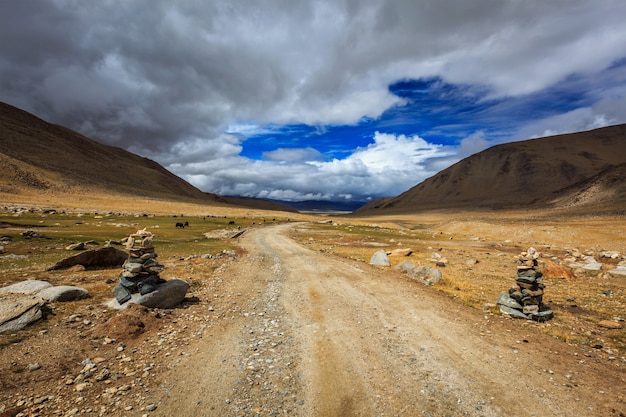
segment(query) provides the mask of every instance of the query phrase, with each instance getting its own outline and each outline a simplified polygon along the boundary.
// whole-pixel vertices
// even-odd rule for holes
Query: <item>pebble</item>
[[[28,365],[28,369],[29,371],[33,371],[41,369],[43,367],[38,363],[33,363],[35,364],[30,364]]]
[[[88,386],[88,383],[84,382],[76,384],[75,389],[77,392],[81,392],[85,390]]]
[[[620,329],[622,328],[622,324],[616,321],[607,320],[603,320],[599,322],[598,321],[597,325],[604,328],[613,329]]]

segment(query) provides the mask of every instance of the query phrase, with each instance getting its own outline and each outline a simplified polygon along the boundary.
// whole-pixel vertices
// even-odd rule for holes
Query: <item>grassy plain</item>
[[[555,313],[555,318],[548,323],[536,325],[537,329],[568,342],[609,347],[626,351],[626,329],[604,329],[596,324],[603,320],[625,319],[626,313],[626,278],[615,277],[608,273],[626,255],[626,219],[619,217],[561,217],[518,212],[500,213],[426,213],[419,215],[367,218],[328,217],[159,201],[91,200],[49,214],[38,210],[0,213],[0,235],[9,236],[11,241],[4,244],[6,253],[0,256],[0,286],[28,279],[44,279],[55,285],[80,285],[91,291],[92,299],[76,303],[77,306],[109,298],[119,270],[93,270],[45,271],[54,263],[73,254],[64,249],[68,244],[93,240],[101,245],[108,240],[119,240],[143,227],[155,234],[155,243],[160,262],[167,266],[163,274],[166,279],[176,277],[189,280],[193,286],[201,285],[221,261],[200,258],[202,254],[216,254],[224,250],[238,250],[236,239],[229,238],[239,230],[282,221],[305,221],[291,233],[295,240],[315,250],[367,263],[374,252],[380,249],[410,248],[413,252],[409,257],[391,256],[392,268],[380,269],[382,273],[400,273],[392,269],[405,259],[417,264],[435,266],[436,256],[444,258],[446,267],[440,267],[445,281],[433,287],[467,306],[499,314],[494,304],[500,292],[506,291],[513,285],[516,270],[514,257],[531,246],[541,251],[540,266],[559,265],[562,271],[567,263],[565,259],[575,252],[592,255],[605,264],[603,271],[566,270],[572,273],[545,277],[546,290],[544,301]],[[618,251],[621,255],[620,259],[600,259],[601,251]],[[45,234],[45,238],[25,238],[21,233],[28,229]],[[190,227],[183,229],[174,227],[178,221],[189,221]],[[115,211],[101,210],[107,205]]]
[[[623,352],[626,348],[626,327],[622,321],[622,329],[606,329],[597,325],[602,320],[626,320],[626,278],[607,273],[626,257],[626,220],[622,217],[560,217],[521,212],[497,213],[437,213],[406,216],[381,217],[348,221],[337,219],[332,223],[311,223],[296,229],[292,236],[301,243],[316,250],[366,262],[377,249],[389,251],[400,248],[410,248],[413,252],[409,257],[390,256],[391,268],[406,260],[419,265],[434,266],[439,257],[444,258],[446,267],[440,267],[445,282],[432,287],[470,307],[500,314],[495,304],[499,293],[507,290],[514,285],[516,272],[515,256],[532,246],[541,252],[540,265],[546,272],[544,301],[555,313],[555,318],[548,323],[536,324],[537,329],[570,343],[617,348]],[[604,264],[602,271],[589,271],[578,268],[569,268],[567,258],[577,252],[586,255],[591,255]],[[622,255],[617,259],[600,258],[603,251],[616,251]]]

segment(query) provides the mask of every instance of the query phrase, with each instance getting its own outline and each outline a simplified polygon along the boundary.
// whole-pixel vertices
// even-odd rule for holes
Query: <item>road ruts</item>
[[[167,391],[155,415],[220,416],[575,416],[579,417],[604,415],[597,408],[593,393],[598,387],[585,387],[582,372],[580,385],[565,388],[545,370],[564,373],[578,362],[573,349],[537,332],[527,332],[523,344],[516,335],[522,322],[470,309],[389,269],[383,269],[313,251],[288,238],[287,231],[299,226],[287,224],[251,230],[242,237],[241,244],[248,254],[217,273],[223,285],[219,288],[222,312],[203,337],[194,344],[195,352],[179,364],[163,384]],[[607,382],[619,381],[619,375],[606,374]],[[558,346],[559,362],[554,362],[556,350]],[[204,297],[218,297],[209,291]]]

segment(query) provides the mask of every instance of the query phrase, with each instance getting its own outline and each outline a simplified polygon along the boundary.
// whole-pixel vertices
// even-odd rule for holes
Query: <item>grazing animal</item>
[[[182,223],[178,222],[176,224],[176,228],[183,228],[186,226]]]
[[[189,222],[187,221],[184,222],[184,227],[188,227],[189,226]]]
[[[229,225],[234,225],[235,223],[235,221],[229,221]]]

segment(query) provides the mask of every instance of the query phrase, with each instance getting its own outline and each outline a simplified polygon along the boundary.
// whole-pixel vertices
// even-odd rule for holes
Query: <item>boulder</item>
[[[504,305],[504,306],[518,310],[523,310],[523,306],[517,301],[505,293],[501,292],[498,298],[497,303],[499,305]]]
[[[415,279],[427,285],[432,285],[437,284],[443,281],[442,273],[439,269],[431,267],[425,266],[417,266],[410,271],[406,273],[413,279]]]
[[[21,295],[13,293],[7,293],[0,296],[0,332],[20,330],[29,324],[44,317],[42,309],[45,303],[41,298],[30,295]]]
[[[409,261],[403,261],[394,268],[396,270],[402,271],[403,272],[409,274],[418,266]]]
[[[583,258],[582,259],[586,262],[579,267],[581,267],[585,270],[594,271],[598,271],[602,269],[603,265],[603,264],[597,261],[596,260],[593,256],[583,256]]]
[[[127,253],[113,247],[103,247],[103,248],[92,250],[88,250],[79,254],[69,257],[58,262],[47,270],[67,269],[75,265],[81,265],[87,269],[121,267],[128,257]]]
[[[409,256],[413,253],[412,249],[408,248],[397,248],[387,252],[387,255],[392,256]]]
[[[87,249],[84,242],[78,242],[80,243],[76,243],[68,245],[65,249],[69,251],[73,250],[80,251]]]
[[[619,264],[616,268],[608,271],[609,274],[619,276],[626,276],[626,266],[620,265]]]
[[[500,311],[505,314],[507,314],[513,317],[518,318],[526,319],[527,321],[531,317],[524,314],[520,311],[516,309],[503,305],[499,305]]]
[[[183,301],[189,286],[188,282],[178,279],[173,279],[158,285],[156,290],[144,295],[137,293],[132,294],[130,300],[120,305],[115,298],[106,305],[115,309],[123,309],[132,303],[141,305],[146,307],[153,308],[169,309],[174,307]]]
[[[582,267],[583,269],[591,271],[599,271],[602,269],[603,265],[602,263],[598,262],[589,262],[591,263],[584,264]]]
[[[45,301],[52,302],[63,302],[72,301],[89,297],[89,292],[82,288],[74,286],[56,286],[54,287],[46,288],[37,293],[37,296],[41,298]]]
[[[391,266],[391,263],[386,253],[386,251],[382,250],[378,250],[380,251],[375,252],[372,256],[369,263],[372,265],[379,266]]]
[[[5,294],[12,294],[33,295],[45,289],[53,287],[49,282],[40,280],[26,280],[15,284],[0,288],[0,295]]]
[[[554,314],[552,310],[543,310],[545,311],[540,311],[536,313],[531,314],[531,319],[535,321],[542,322],[548,321],[554,317]]]
[[[440,270],[436,268],[425,266],[419,266],[412,263],[408,261],[404,261],[399,264],[394,269],[399,270],[405,273],[411,278],[419,281],[425,284],[429,285],[433,285],[442,282],[443,280],[442,274]]]

